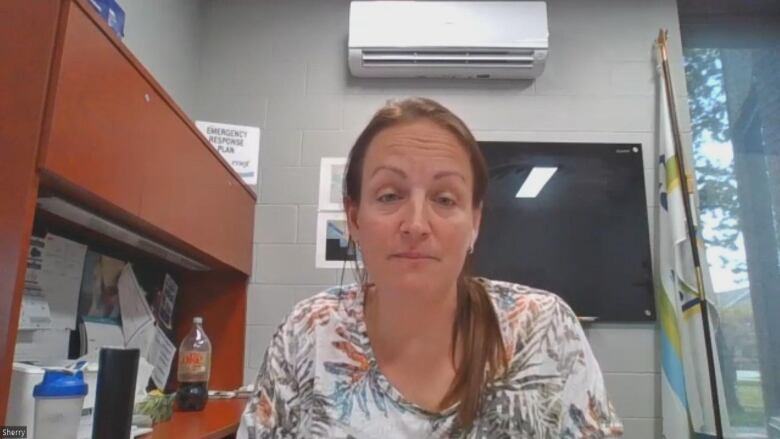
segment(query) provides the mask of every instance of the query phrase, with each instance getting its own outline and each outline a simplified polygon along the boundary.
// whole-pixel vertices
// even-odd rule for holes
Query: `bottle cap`
[[[86,395],[89,387],[83,378],[83,372],[79,371],[74,374],[68,371],[62,370],[46,370],[44,374],[43,381],[35,386],[33,392],[33,397],[53,397],[82,396]]]
[[[196,324],[202,324],[203,320],[202,321],[202,317],[197,316],[193,318],[193,322]]]

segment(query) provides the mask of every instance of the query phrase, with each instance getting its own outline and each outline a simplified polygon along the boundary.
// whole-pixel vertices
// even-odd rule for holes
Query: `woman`
[[[378,111],[352,147],[345,175],[344,201],[350,235],[362,254],[365,269],[358,272],[359,284],[331,289],[298,303],[273,336],[258,377],[256,393],[243,416],[238,437],[408,438],[469,437],[597,438],[622,434],[622,427],[606,397],[601,372],[574,313],[556,295],[520,285],[471,277],[467,267],[477,236],[488,177],[486,166],[474,137],[460,119],[438,103],[427,99],[414,98],[389,104]]]

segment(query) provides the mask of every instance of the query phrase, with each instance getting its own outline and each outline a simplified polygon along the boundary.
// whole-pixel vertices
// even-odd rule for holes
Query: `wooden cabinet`
[[[190,121],[124,47],[113,38],[106,38],[104,26],[78,2],[74,2],[64,15],[64,30],[61,37],[61,52],[52,85],[49,112],[49,127],[41,156],[42,171],[90,192],[185,244],[201,251],[242,272],[251,273],[251,246],[246,245],[246,236],[252,236],[254,195],[207,143]]]
[[[40,221],[41,213],[35,210],[39,194],[55,195],[209,266],[206,272],[180,270],[180,289],[175,317],[177,346],[195,315],[203,315],[214,349],[211,388],[230,388],[242,385],[246,291],[251,269],[252,234],[255,195],[210,145],[176,104],[99,17],[86,0],[0,1],[0,184],[4,189],[0,199],[0,418],[5,415],[28,246],[34,220]]]
[[[48,124],[40,156],[42,171],[56,176],[104,200],[110,200],[115,207],[135,215],[140,209],[146,162],[143,145],[148,144],[151,125],[144,96],[154,94],[154,88],[117,49],[112,40],[104,37],[96,23],[78,6],[65,3],[64,19],[58,40],[60,54],[55,61],[47,112]]]

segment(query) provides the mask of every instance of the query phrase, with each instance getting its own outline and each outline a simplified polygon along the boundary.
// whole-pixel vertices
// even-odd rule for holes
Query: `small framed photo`
[[[349,248],[349,237],[346,216],[343,212],[322,212],[318,214],[316,246],[316,268],[340,268],[344,267],[348,269],[352,267],[355,260],[360,266],[361,262],[360,255],[353,249]]]
[[[342,185],[347,161],[346,157],[335,158],[333,157],[326,157],[321,159],[320,179],[319,190],[319,210],[325,212],[329,211],[334,212],[343,211],[342,192]]]

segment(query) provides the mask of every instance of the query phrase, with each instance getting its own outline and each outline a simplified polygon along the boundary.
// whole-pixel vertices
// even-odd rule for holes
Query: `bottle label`
[[[185,352],[181,360],[180,367],[183,369],[182,372],[192,375],[197,374],[205,374],[207,371],[208,362],[206,353],[202,352]]]

